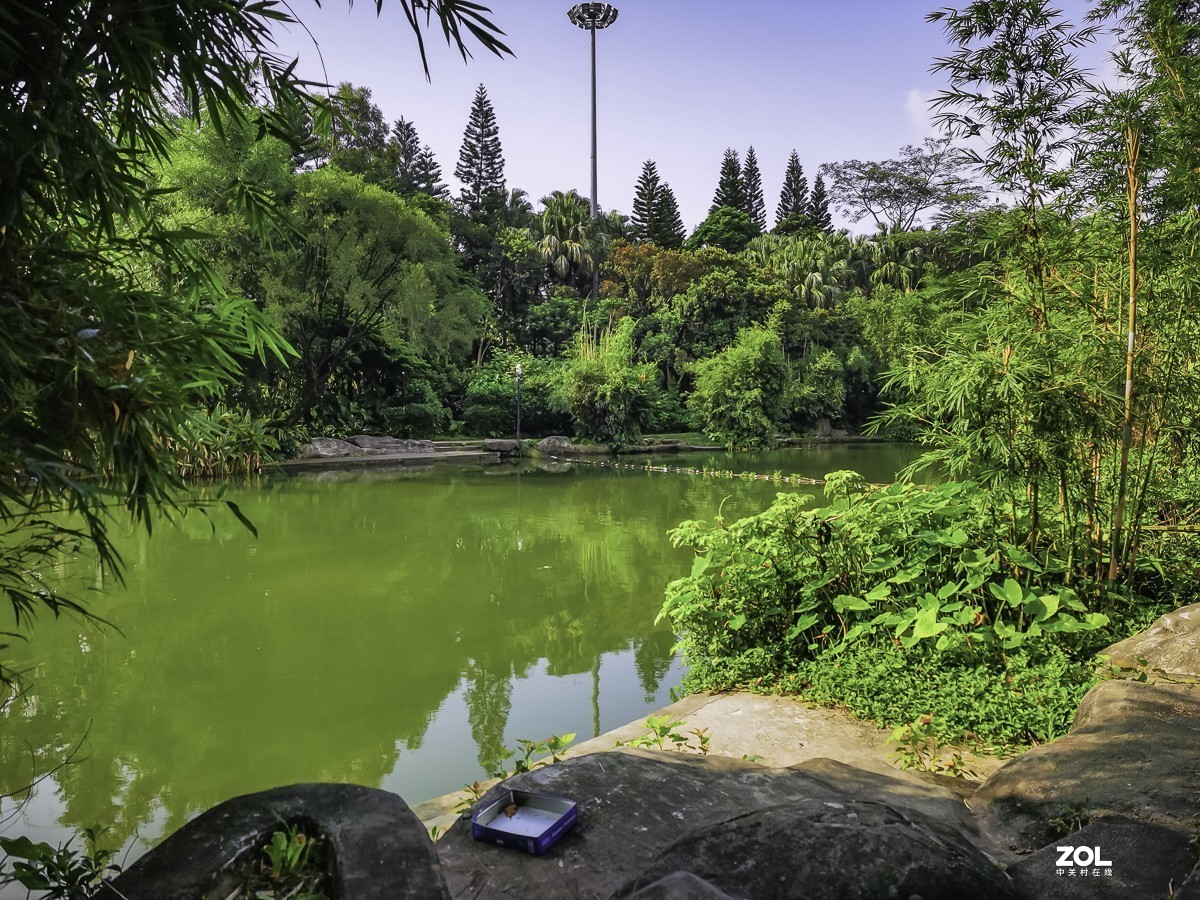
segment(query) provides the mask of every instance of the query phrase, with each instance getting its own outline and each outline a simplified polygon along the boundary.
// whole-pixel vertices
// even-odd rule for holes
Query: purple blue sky
[[[616,24],[598,34],[600,206],[628,213],[643,161],[652,158],[677,195],[685,225],[692,230],[709,211],[724,148],[755,146],[762,172],[769,220],[772,224],[787,156],[795,147],[811,184],[820,163],[852,159],[884,159],[933,133],[926,103],[943,85],[929,70],[932,60],[949,52],[939,26],[924,22],[924,15],[941,4],[916,0],[794,0],[790,2],[707,0],[621,0]],[[431,145],[454,192],[459,186],[452,176],[476,85],[484,83],[497,115],[509,186],[524,188],[534,202],[552,190],[574,188],[587,195],[590,175],[589,35],[567,21],[568,0],[494,0],[489,5],[516,57],[499,59],[477,47],[467,64],[434,33],[428,41],[431,82],[425,80],[413,38],[398,4],[386,2],[378,19],[372,3],[326,0],[320,8],[305,2],[293,6],[320,45],[324,75],[312,39],[298,26],[276,33],[280,52],[300,59],[299,72],[309,78],[367,86],[389,122],[402,116],[414,122],[423,142]],[[1058,6],[1077,24],[1087,9],[1083,0],[1063,0]],[[1104,52],[1096,48],[1082,62],[1103,70]]]

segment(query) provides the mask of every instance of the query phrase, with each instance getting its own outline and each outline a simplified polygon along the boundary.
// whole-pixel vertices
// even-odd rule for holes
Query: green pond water
[[[389,789],[415,804],[480,778],[517,739],[576,732],[580,741],[665,706],[682,673],[669,628],[654,625],[666,583],[689,570],[689,553],[671,547],[664,533],[683,519],[711,519],[723,502],[726,519],[759,511],[788,486],[593,465],[520,465],[327,471],[273,476],[225,491],[259,529],[255,539],[222,506],[118,541],[128,568],[125,586],[99,584],[89,565],[67,560],[55,577],[96,591],[91,607],[116,627],[106,630],[72,620],[40,619],[18,651],[28,688],[0,723],[0,787],[6,795],[37,780],[34,790],[0,799],[3,832],[59,842],[85,826],[107,825],[106,844],[130,847],[130,859],[199,812],[234,795],[302,781],[347,781]],[[811,475],[851,467],[871,480],[886,481],[914,456],[912,448],[889,445],[833,445],[734,457],[718,453],[663,456],[655,464]]]

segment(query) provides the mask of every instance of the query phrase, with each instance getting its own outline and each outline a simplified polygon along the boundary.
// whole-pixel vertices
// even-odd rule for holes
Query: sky
[[[794,147],[811,184],[819,164],[850,159],[876,160],[896,157],[900,148],[934,134],[927,103],[945,84],[928,70],[933,60],[950,52],[939,26],[923,19],[939,3],[916,0],[620,0],[618,21],[597,35],[599,201],[602,208],[629,212],[643,161],[654,160],[661,178],[672,186],[689,232],[704,219],[711,205],[723,151],[754,146],[762,173],[769,224],[773,223],[787,157]],[[523,188],[534,202],[554,189],[590,191],[590,55],[588,34],[568,21],[569,0],[484,0],[516,56],[499,59],[475,44],[467,63],[436,34],[426,36],[431,79],[426,81],[414,39],[398,3],[386,1],[377,18],[373,1],[292,4],[305,26],[275,30],[279,52],[299,59],[298,73],[313,80],[367,87],[389,123],[404,116],[432,148],[454,193],[460,187],[452,176],[476,86],[484,83],[497,117],[508,186]],[[1057,5],[1077,24],[1087,8],[1082,0],[1063,0]],[[1094,70],[1104,70],[1104,51],[1096,47],[1080,60]],[[868,221],[850,228],[868,232]],[[835,225],[850,225],[835,212]]]

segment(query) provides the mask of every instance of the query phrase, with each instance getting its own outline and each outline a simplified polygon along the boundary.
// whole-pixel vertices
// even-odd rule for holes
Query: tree
[[[833,231],[829,203],[822,175],[818,174],[814,182],[808,205],[807,214],[811,227],[830,235]]]
[[[742,174],[743,188],[746,203],[745,210],[749,216],[759,235],[766,230],[766,215],[761,176],[756,154],[752,145],[747,152]]]
[[[910,230],[922,213],[933,209],[943,214],[978,206],[982,198],[981,192],[964,177],[961,157],[948,138],[927,138],[920,147],[909,145],[902,148],[898,159],[870,162],[855,160],[821,165],[820,173],[829,181],[829,198],[852,223],[870,216],[878,227],[896,230]]]
[[[487,197],[494,194],[501,194],[505,191],[504,162],[495,114],[484,85],[480,84],[473,101],[460,152],[460,157],[454,174],[463,184],[462,199],[470,209],[478,209]]]
[[[669,184],[664,182],[660,187],[655,215],[655,228],[649,239],[663,248],[679,248],[683,244],[686,234],[674,193]]]
[[[441,181],[442,173],[430,147],[426,145],[422,146],[414,123],[400,117],[393,125],[386,149],[389,182],[385,186],[401,196],[411,196],[419,192],[438,199],[447,199],[449,195],[448,189]]]
[[[656,228],[659,211],[660,197],[660,181],[654,161],[648,159],[644,164],[635,189],[631,219],[637,240],[653,240],[650,233]]]
[[[755,228],[749,217],[743,209],[724,206],[720,206],[713,210],[687,241],[689,247],[697,249],[703,247],[717,247],[732,253],[740,252],[755,236]]]
[[[18,627],[40,606],[58,611],[79,606],[40,578],[60,552],[83,543],[105,571],[120,573],[120,564],[107,535],[115,514],[149,527],[154,509],[182,502],[174,448],[185,447],[189,410],[238,376],[238,360],[280,347],[272,330],[253,305],[233,296],[203,257],[196,236],[164,228],[147,201],[152,162],[166,157],[174,88],[181,108],[198,123],[202,111],[216,128],[251,117],[256,130],[293,142],[307,106],[318,102],[271,49],[270,27],[292,19],[279,7],[197,0],[158,5],[99,0],[85,4],[7,4],[0,19],[0,133],[0,344],[0,593],[10,600]],[[494,53],[508,53],[491,22],[457,0],[399,1],[420,41],[424,21],[436,20],[465,55],[461,26]],[[252,185],[237,185],[229,199],[264,222],[274,214]],[[73,511],[77,525],[58,515]],[[252,108],[264,96],[270,107]]]
[[[625,317],[615,328],[594,341],[585,334],[581,336],[574,356],[560,382],[560,402],[571,416],[582,435],[618,446],[626,445],[654,424],[655,396],[658,390],[653,365],[635,363],[632,337],[634,321]]]
[[[762,326],[740,330],[734,344],[718,354],[694,364],[695,388],[688,398],[688,407],[705,435],[730,449],[743,450],[770,446],[774,441],[774,433],[783,409],[787,371],[779,336],[771,330]]]
[[[793,149],[789,156],[784,175],[784,179],[776,214],[777,229],[794,216],[806,214],[808,206],[808,185],[797,152]]]
[[[331,98],[333,130],[331,151],[327,161],[346,171],[363,176],[368,182],[378,184],[388,179],[387,166],[385,159],[389,130],[379,107],[371,101],[371,88],[356,87],[347,81],[339,84]]]
[[[267,257],[266,306],[300,356],[293,372],[284,377],[289,396],[280,423],[286,427],[305,422],[335,422],[336,413],[325,409],[328,394],[355,379],[343,377],[350,360],[374,343],[396,350],[409,348],[418,356],[434,359],[464,354],[470,345],[484,302],[477,290],[464,284],[446,236],[423,213],[401,198],[333,167],[298,175],[294,226],[303,238],[293,246]]]
[[[729,147],[725,152],[720,169],[719,180],[713,203],[710,209],[710,214],[720,208],[725,207],[744,211],[746,207],[746,196],[743,179],[742,169],[737,152]]]
[[[573,190],[565,192],[555,191],[542,199],[543,211],[534,221],[530,230],[546,264],[561,284],[572,284],[581,289],[591,284],[592,274],[601,261],[606,243],[598,221],[591,216],[590,203]]]

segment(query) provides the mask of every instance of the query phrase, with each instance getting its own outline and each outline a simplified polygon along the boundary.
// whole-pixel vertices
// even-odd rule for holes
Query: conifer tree
[[[833,232],[831,215],[823,177],[818,174],[814,182],[808,205],[808,213],[812,226],[828,234]]]
[[[673,191],[665,181],[661,186],[658,195],[658,201],[654,218],[655,228],[650,237],[652,241],[661,247],[675,249],[681,247],[686,236],[686,232]]]
[[[441,170],[429,145],[422,146],[414,124],[401,117],[393,126],[387,148],[387,159],[391,177],[389,186],[397,195],[408,196],[419,192],[442,199],[448,198],[448,190],[441,180]]]
[[[742,179],[745,198],[745,209],[757,231],[761,235],[766,229],[766,215],[761,176],[755,151],[752,145],[747,152],[742,173]]]
[[[655,228],[660,201],[660,182],[654,161],[648,159],[644,164],[635,189],[631,220],[637,240],[641,241],[654,239],[651,235]]]
[[[430,146],[423,145],[414,162],[414,181],[418,190],[436,198],[445,200],[449,198],[449,189],[442,181],[442,172]]]
[[[485,86],[480,83],[474,99],[454,175],[463,183],[462,198],[470,209],[478,209],[488,197],[505,192],[504,163],[494,110],[488,99]]]
[[[793,149],[789,157],[785,170],[783,185],[776,214],[776,224],[780,225],[789,217],[795,214],[806,212],[808,207],[808,184],[796,151]]]
[[[718,186],[710,213],[723,206],[744,211],[746,206],[746,200],[741,165],[737,152],[731,148],[725,151],[720,171]]]

